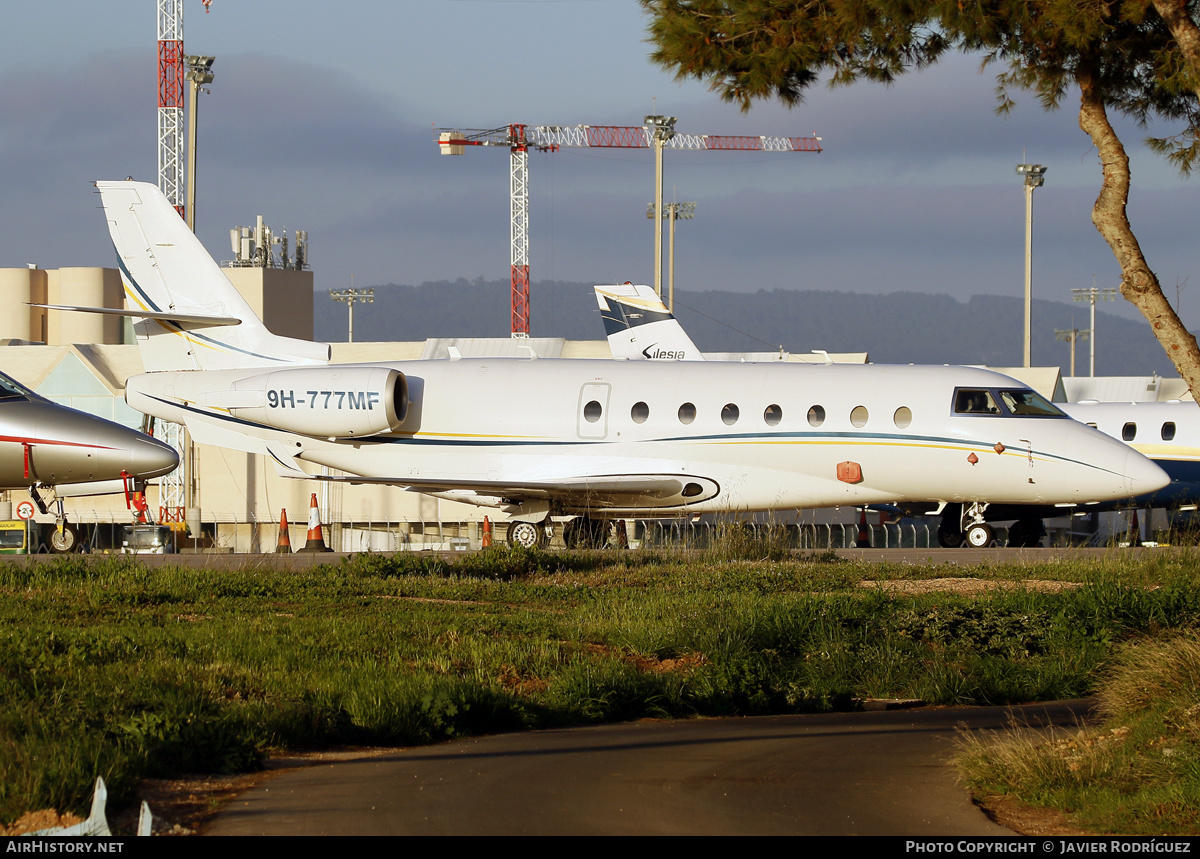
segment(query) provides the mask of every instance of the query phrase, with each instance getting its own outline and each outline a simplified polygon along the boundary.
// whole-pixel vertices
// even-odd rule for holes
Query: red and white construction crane
[[[182,217],[186,217],[184,106],[185,96],[186,62],[183,46],[183,0],[156,0],[158,91],[157,155],[160,190]],[[163,424],[159,437],[180,452],[180,467],[160,479],[160,522],[183,521],[190,511],[199,514],[190,490],[194,485],[195,459],[182,427],[177,424]],[[202,0],[207,14],[212,0]],[[195,522],[197,535],[199,523]]]
[[[184,97],[183,0],[157,0],[158,74],[158,136],[157,141],[159,187],[169,202],[184,216],[184,146],[183,123]]]
[[[156,0],[156,16],[158,47],[158,128],[157,143],[159,188],[181,215],[185,216],[186,190],[184,186],[185,161],[184,115],[186,62],[183,46],[183,0]],[[207,14],[212,0],[202,0]]]
[[[650,148],[656,153],[656,180],[655,211],[662,212],[662,149],[791,152],[821,152],[820,137],[719,136],[675,133],[673,117],[647,116],[645,125],[636,127],[579,125],[571,126],[542,126],[515,124],[493,129],[437,129],[437,142],[443,155],[462,155],[466,146],[504,146],[510,149],[510,181],[511,215],[510,226],[512,305],[512,337],[527,338],[529,334],[528,189],[528,150],[556,152],[560,147]],[[661,295],[661,219],[656,219],[655,270],[655,288]]]

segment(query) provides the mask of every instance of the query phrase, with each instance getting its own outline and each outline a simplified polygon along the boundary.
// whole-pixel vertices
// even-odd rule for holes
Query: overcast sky
[[[318,290],[398,282],[508,277],[508,155],[504,149],[470,149],[462,158],[439,155],[433,127],[488,128],[514,123],[639,125],[648,112],[678,116],[677,130],[696,133],[820,135],[822,154],[667,152],[666,194],[698,202],[695,220],[678,224],[677,287],[695,290],[826,289],[865,292],[1023,295],[1024,197],[1014,166],[1023,160],[1048,165],[1047,184],[1034,195],[1035,295],[1069,302],[1071,287],[1117,286],[1118,267],[1089,220],[1100,177],[1096,155],[1078,126],[1074,103],[1048,115],[1027,95],[1006,119],[994,115],[993,75],[978,72],[978,57],[958,58],[888,89],[867,83],[836,90],[818,88],[795,110],[763,102],[744,115],[696,82],[681,84],[647,60],[646,19],[633,0],[216,0],[207,15],[200,0],[185,0],[185,51],[216,56],[214,81],[200,103],[198,233],[217,260],[230,258],[228,230],[261,215],[277,231],[307,229]],[[0,266],[112,265],[112,250],[90,181],[128,176],[156,182],[156,2],[43,1],[5,4],[0,18]],[[567,148],[531,157],[531,278],[586,282],[651,281],[653,236],[644,210],[653,196],[650,153]],[[1140,144],[1146,132],[1124,125],[1124,139],[1133,159],[1132,223],[1172,302],[1181,283],[1184,322],[1200,328],[1200,194]]]

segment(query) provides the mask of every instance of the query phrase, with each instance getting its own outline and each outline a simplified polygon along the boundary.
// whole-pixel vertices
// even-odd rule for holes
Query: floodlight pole
[[[1068,330],[1056,329],[1055,335],[1058,341],[1070,342],[1070,377],[1074,378],[1076,374],[1076,344],[1079,339],[1089,339],[1090,332],[1073,328]]]
[[[646,115],[643,123],[650,133],[651,142],[655,157],[655,194],[654,209],[656,213],[664,213],[662,200],[663,186],[663,151],[665,144],[675,135],[674,126],[677,118],[659,115]],[[654,280],[655,293],[661,298],[662,292],[662,217],[655,217]]]
[[[1031,279],[1032,257],[1032,206],[1033,190],[1043,185],[1047,168],[1041,165],[1031,164],[1018,164],[1015,171],[1024,177],[1024,184],[1026,204],[1024,283],[1025,299],[1024,336],[1024,367],[1031,367]]]
[[[332,300],[345,302],[348,307],[348,342],[353,343],[353,307],[356,302],[373,303],[374,297],[374,288],[362,290],[352,289],[338,291],[330,290],[329,295]]]
[[[1091,288],[1075,288],[1071,290],[1074,301],[1089,301],[1091,318],[1090,319],[1090,376],[1095,377],[1095,359],[1096,329],[1095,308],[1097,300],[1115,300],[1118,290],[1114,288],[1097,288],[1094,283]]]
[[[214,78],[211,68],[215,58],[210,56],[189,55],[185,59],[185,77],[189,84],[189,95],[187,127],[187,143],[188,147],[186,189],[186,204],[185,213],[187,226],[191,231],[195,232],[195,220],[198,98],[201,91],[208,92],[202,85],[212,82]]]
[[[647,211],[647,218],[653,218],[656,210],[661,210],[664,218],[670,218],[669,247],[668,254],[669,258],[668,275],[668,298],[667,307],[673,314],[674,274],[675,248],[675,221],[679,219],[693,219],[696,203],[692,202],[675,202],[664,205],[657,209],[654,203],[649,204]]]

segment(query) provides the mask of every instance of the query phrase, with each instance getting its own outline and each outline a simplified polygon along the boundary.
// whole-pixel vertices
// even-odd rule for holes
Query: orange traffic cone
[[[1129,540],[1130,547],[1137,547],[1142,545],[1140,537],[1140,527],[1137,508],[1134,508],[1132,512]]]
[[[492,546],[492,527],[489,518],[485,515],[483,522],[481,542],[481,548],[487,548]]]
[[[868,527],[866,513],[866,508],[861,508],[860,518],[856,543],[856,547],[863,548],[870,548],[870,536],[868,531]]]
[[[323,535],[318,508],[316,494],[312,492],[311,497],[306,545],[299,552],[331,552],[332,550],[326,546]]]
[[[275,553],[279,554],[292,553],[286,509],[281,510],[281,517]]]

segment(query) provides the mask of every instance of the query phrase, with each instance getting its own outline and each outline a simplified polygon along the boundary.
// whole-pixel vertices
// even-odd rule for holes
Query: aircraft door
[[[608,407],[611,389],[611,385],[607,383],[587,383],[582,386],[577,409],[577,431],[579,438],[597,440],[607,438],[608,414]]]

